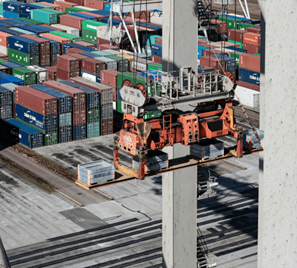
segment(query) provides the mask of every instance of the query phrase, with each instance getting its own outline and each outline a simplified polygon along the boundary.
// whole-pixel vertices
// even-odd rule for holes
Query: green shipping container
[[[59,24],[60,21],[60,15],[62,15],[66,13],[64,12],[55,10],[51,10],[51,9],[46,8],[42,10],[47,11],[48,11],[56,14],[57,16],[57,20]]]
[[[93,32],[97,34],[97,27],[100,26],[109,26],[105,23],[104,23],[92,20],[83,20],[82,23],[82,30],[85,30]]]
[[[19,20],[33,24],[40,25],[38,24],[43,24],[43,22],[31,19],[25,18],[20,18],[17,20]]]
[[[123,114],[122,107],[121,108],[122,101],[119,101],[118,99],[117,103],[117,107],[116,111],[122,114]]]
[[[1,2],[0,7],[0,15],[3,15],[3,2]]]
[[[237,29],[245,31],[245,28],[251,27],[255,26],[252,24],[244,23],[240,23],[237,25]]]
[[[152,64],[148,64],[148,70],[151,70],[162,71],[162,64],[160,63],[154,63]]]
[[[36,84],[36,75],[35,71],[27,69],[28,68],[22,67],[18,67],[20,68],[13,68],[12,75],[23,80],[25,85],[29,85]]]
[[[82,38],[78,36],[71,34],[59,31],[51,31],[50,34],[54,34],[54,35],[69,39],[73,42],[77,42],[82,40]]]
[[[157,110],[155,111],[149,111],[145,112],[144,116],[143,114],[143,119],[145,120],[157,118],[162,116],[162,111]]]
[[[100,121],[100,108],[91,108],[93,109],[88,109],[87,112],[87,122],[90,123]]]
[[[8,61],[1,58],[0,59],[0,63],[7,62],[8,62]]]
[[[123,72],[128,72],[129,70],[129,60],[115,55],[106,55],[108,56],[104,56],[106,57],[117,61],[117,67],[118,71]]]
[[[261,54],[260,54],[254,54],[252,55],[261,56]]]
[[[243,48],[243,44],[240,42],[232,40],[228,40],[228,42],[236,44],[237,44],[240,46],[238,47],[242,49]]]
[[[23,53],[19,51],[18,51],[8,48],[8,53],[9,59],[16,62],[27,66],[32,65],[39,65],[39,55],[31,55]]]
[[[71,126],[72,124],[72,113],[70,112],[68,113],[63,113],[59,114],[59,127]]]
[[[85,9],[74,7],[66,7],[65,10],[66,14],[72,13],[75,12],[81,12],[86,11],[86,12],[90,11]]]
[[[49,24],[57,24],[58,22],[57,14],[47,11],[45,11],[41,9],[35,9],[31,10],[31,18],[35,20],[36,20]]]
[[[128,80],[132,83],[132,87],[137,85],[138,84],[149,85],[147,88],[147,92],[149,97],[151,94],[151,88],[149,84],[150,83],[150,79],[146,79],[146,78],[137,74],[129,72],[118,73],[118,87],[121,88],[122,88],[123,83],[126,79],[128,82]]]
[[[233,58],[235,57],[236,65],[239,65],[239,56],[242,54],[247,54],[245,53],[236,51],[236,52],[230,54],[230,57]]]
[[[113,55],[109,53],[104,51],[92,51],[90,52],[99,56],[97,57],[102,56],[106,57],[104,56],[108,56]]]
[[[87,123],[87,138],[91,138],[100,136],[100,121],[96,121],[98,122]]]
[[[227,22],[227,28],[230,29],[237,29],[238,24],[243,22],[238,18],[238,19],[226,17],[219,16],[218,20],[222,21]]]
[[[89,31],[83,30],[82,33],[82,40],[96,44],[97,42],[97,33]]]

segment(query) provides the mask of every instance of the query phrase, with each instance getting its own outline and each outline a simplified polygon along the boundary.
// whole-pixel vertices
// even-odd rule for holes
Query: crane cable
[[[246,111],[242,105],[240,100],[235,91],[234,87],[232,87],[235,97],[236,96],[238,101],[241,106],[243,112],[246,117],[247,120],[250,125],[252,130],[254,134],[258,140],[258,141],[261,146],[261,141],[256,129],[255,128],[252,123],[247,114]],[[192,10],[192,11],[198,22],[198,24],[200,24],[199,19],[196,14],[194,10],[189,1],[190,0],[187,0],[188,3]],[[224,70],[219,60],[218,62],[222,72],[224,73]],[[218,60],[217,54],[215,54],[215,56]],[[213,48],[211,44],[210,45],[211,49]]]

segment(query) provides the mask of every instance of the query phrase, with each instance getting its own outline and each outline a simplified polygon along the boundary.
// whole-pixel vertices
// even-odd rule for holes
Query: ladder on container
[[[173,138],[172,135],[172,115],[170,114],[168,115],[164,115],[163,118],[163,131],[166,131],[166,141],[167,139],[170,143],[170,139]]]

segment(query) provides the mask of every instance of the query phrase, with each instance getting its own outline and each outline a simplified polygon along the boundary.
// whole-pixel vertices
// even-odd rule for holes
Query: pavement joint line
[[[227,160],[223,159],[223,162],[225,162],[229,164],[237,167],[243,170],[246,170],[247,168],[243,166],[236,164]]]
[[[99,193],[101,195],[110,200],[114,200],[114,198],[110,196],[107,194],[106,194],[103,192],[97,189],[94,189],[94,191]]]
[[[60,191],[56,189],[54,190],[57,192],[68,199],[77,204],[81,207],[83,207],[85,206],[81,203],[72,198]]]

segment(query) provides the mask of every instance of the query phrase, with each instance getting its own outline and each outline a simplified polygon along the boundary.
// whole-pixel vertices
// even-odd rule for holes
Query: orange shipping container
[[[7,40],[9,36],[13,36],[12,35],[4,32],[0,32],[0,45],[7,47]]]
[[[245,43],[253,45],[260,46],[261,36],[260,34],[247,32],[243,34],[243,43]]]

